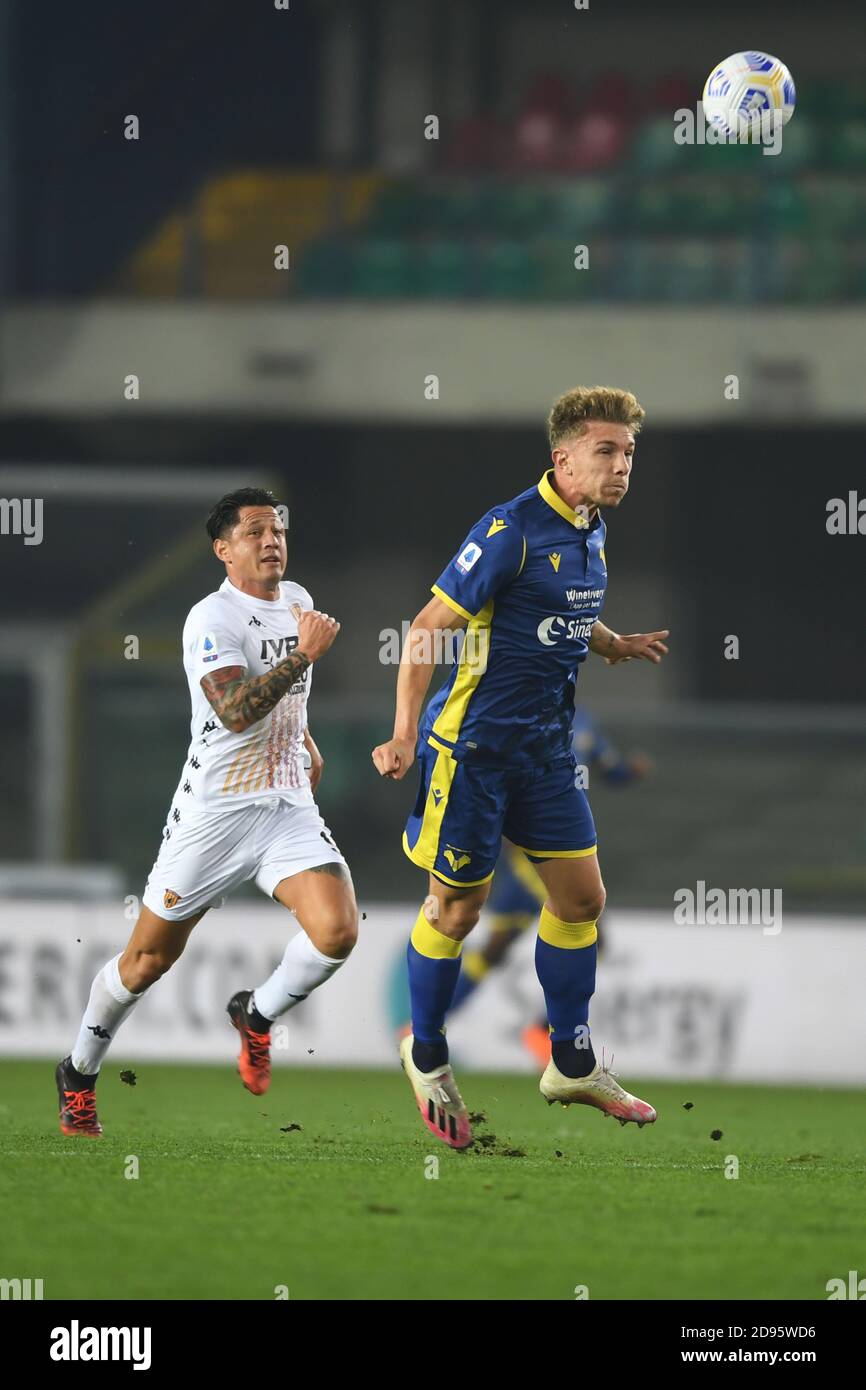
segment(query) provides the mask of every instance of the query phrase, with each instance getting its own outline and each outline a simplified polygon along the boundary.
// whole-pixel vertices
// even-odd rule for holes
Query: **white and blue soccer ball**
[[[743,135],[755,121],[788,123],[796,106],[796,88],[789,69],[777,57],[758,51],[745,51],[731,55],[713,69],[706,82],[701,100],[707,123],[720,127],[728,135]]]

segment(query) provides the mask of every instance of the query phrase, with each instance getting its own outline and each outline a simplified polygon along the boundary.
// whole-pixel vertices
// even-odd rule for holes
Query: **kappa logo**
[[[255,615],[251,617],[251,618],[248,624],[250,626],[255,626],[261,628],[263,625]]]
[[[172,890],[167,889],[164,893],[164,905],[167,910],[173,909],[182,899],[181,895]]]
[[[488,538],[498,533],[502,530],[507,528],[508,523],[500,518],[494,518],[486,534]]]
[[[558,573],[561,561],[561,553],[555,552],[548,555],[548,558],[555,572]]]
[[[458,872],[463,867],[467,866],[471,861],[471,856],[467,853],[454,847],[449,845],[444,852],[444,856],[454,872]]]
[[[97,1039],[106,1040],[110,1040],[111,1034],[99,1025],[88,1025],[88,1031],[91,1031]]]

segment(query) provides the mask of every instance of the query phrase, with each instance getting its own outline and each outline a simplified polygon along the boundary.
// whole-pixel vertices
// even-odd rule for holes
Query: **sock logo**
[[[88,1025],[88,1031],[92,1032],[96,1038],[103,1040],[110,1040],[110,1033],[105,1029],[98,1025]]]

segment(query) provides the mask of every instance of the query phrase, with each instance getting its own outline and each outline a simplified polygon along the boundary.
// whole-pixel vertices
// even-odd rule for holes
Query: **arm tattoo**
[[[597,653],[614,650],[619,636],[596,618],[588,645],[591,650]]]
[[[209,702],[226,728],[233,732],[241,732],[266,717],[311,663],[306,655],[296,651],[271,670],[258,677],[247,677],[246,668],[238,666],[223,668],[202,678],[200,684]]]

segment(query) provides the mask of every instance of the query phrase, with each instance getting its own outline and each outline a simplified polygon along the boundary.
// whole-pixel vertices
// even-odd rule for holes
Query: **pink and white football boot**
[[[624,1090],[618,1083],[609,1067],[597,1063],[593,1071],[587,1077],[576,1079],[564,1076],[551,1059],[539,1082],[539,1089],[549,1105],[558,1102],[563,1105],[584,1104],[600,1109],[604,1114],[618,1119],[622,1126],[631,1121],[641,1127],[656,1120],[657,1112],[650,1104]]]
[[[399,1049],[402,1067],[412,1087],[421,1117],[429,1131],[438,1139],[456,1149],[464,1149],[472,1145],[472,1134],[467,1110],[457,1086],[451,1066],[447,1063],[428,1073],[421,1072],[415,1065],[412,1058],[413,1035],[409,1033],[401,1040]]]

